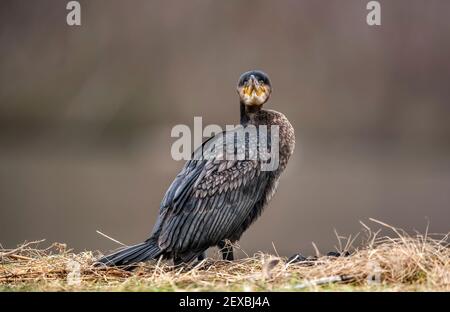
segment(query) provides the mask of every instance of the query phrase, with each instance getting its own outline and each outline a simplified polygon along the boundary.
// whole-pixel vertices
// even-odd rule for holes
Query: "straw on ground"
[[[338,235],[340,251],[351,250],[351,257],[334,257],[320,256],[315,261],[299,262],[287,262],[286,258],[259,253],[253,256],[231,262],[212,259],[206,259],[189,268],[174,268],[170,264],[160,260],[138,265],[137,269],[131,272],[117,268],[97,268],[92,265],[100,255],[98,252],[88,252],[74,253],[63,244],[55,243],[44,249],[37,248],[42,241],[26,243],[14,249],[0,249],[0,290],[68,291],[77,290],[144,291],[214,291],[218,290],[231,291],[255,291],[360,290],[437,290],[446,291],[450,290],[450,248],[448,248],[448,235],[431,235],[427,233],[411,235],[376,220],[371,220],[393,231],[393,236],[378,237],[379,231],[374,232],[363,223],[365,235],[360,245],[355,248],[351,246],[355,239],[349,238],[344,245]]]

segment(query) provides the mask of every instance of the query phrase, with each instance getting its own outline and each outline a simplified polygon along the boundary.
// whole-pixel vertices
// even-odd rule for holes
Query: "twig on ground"
[[[16,256],[14,257],[18,258],[21,256],[15,254],[23,250],[27,247],[31,245],[40,243],[45,241],[45,239],[43,239],[41,240],[33,241],[22,244],[22,245],[15,249],[0,253],[0,259],[7,257]]]
[[[125,247],[127,247],[129,246],[125,244],[105,234],[98,230],[96,230],[96,234],[97,233],[106,238],[107,238],[112,241]]]

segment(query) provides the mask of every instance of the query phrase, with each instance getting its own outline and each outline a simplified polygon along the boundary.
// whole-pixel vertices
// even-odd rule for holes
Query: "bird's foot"
[[[206,252],[204,252],[200,254],[195,258],[189,262],[184,262],[181,258],[177,258],[173,259],[173,269],[176,270],[180,270],[181,268],[181,271],[186,272],[191,270],[195,268],[202,268],[208,265],[210,262],[206,255]]]
[[[312,256],[306,257],[299,253],[295,254],[289,258],[288,257],[287,263],[292,264],[298,264],[306,266],[311,266],[317,264],[317,262],[319,258],[316,256]],[[334,258],[341,257],[347,257],[351,255],[350,252],[346,251],[342,252],[343,253],[339,252],[332,251],[327,253],[326,257]]]
[[[351,255],[349,251],[339,252],[332,251],[327,253],[327,257],[347,257]]]

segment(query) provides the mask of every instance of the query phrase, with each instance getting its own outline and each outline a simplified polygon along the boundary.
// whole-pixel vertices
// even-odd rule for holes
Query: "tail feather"
[[[148,241],[122,249],[116,252],[101,258],[96,262],[99,264],[103,264],[109,266],[130,266],[137,263],[148,260],[154,259],[161,254],[161,250],[155,240],[148,240]]]

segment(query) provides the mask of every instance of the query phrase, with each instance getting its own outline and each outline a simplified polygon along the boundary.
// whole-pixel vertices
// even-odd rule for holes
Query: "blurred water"
[[[262,216],[244,236],[240,246],[249,254],[260,250],[273,252],[272,241],[280,255],[289,255],[299,250],[312,254],[312,240],[324,251],[331,250],[337,242],[333,229],[344,235],[355,234],[361,230],[360,220],[376,228],[380,227],[367,220],[372,217],[409,230],[424,230],[429,222],[431,232],[448,232],[450,170],[449,153],[438,154],[414,147],[399,148],[389,143],[364,141],[339,142],[304,136],[281,181],[278,192]],[[169,133],[168,129],[146,136],[137,142],[135,147],[124,151],[116,150],[116,147],[88,148],[76,154],[70,146],[59,146],[57,151],[52,147],[2,151],[0,161],[0,185],[2,204],[0,212],[2,245],[12,246],[25,240],[45,238],[50,242],[57,241],[66,242],[77,250],[90,249],[107,250],[118,246],[94,232],[99,230],[127,244],[135,243],[147,237],[157,216],[159,203],[182,163],[170,160],[170,147],[166,143]]]
[[[298,251],[313,253],[312,240],[325,252],[336,244],[334,230],[346,236],[361,231],[360,221],[372,217],[409,230],[424,230],[428,222],[433,232],[448,232],[450,172],[450,88],[450,38],[449,1],[430,1],[410,0],[382,1],[382,27],[367,27],[365,1],[248,1],[188,1],[136,0],[129,2],[114,0],[82,1],[82,26],[74,28],[66,26],[65,2],[58,0],[4,0],[0,6],[0,244],[11,247],[25,240],[42,239],[64,242],[77,249],[110,249],[117,246],[94,232],[98,229],[125,243],[134,243],[146,238],[151,230],[163,194],[183,164],[170,159],[170,129],[178,123],[192,125],[194,116],[202,116],[205,124],[235,124],[238,120],[238,106],[235,85],[241,72],[255,68],[264,69],[270,76],[275,90],[267,107],[284,112],[295,127],[298,141],[297,149],[281,181],[279,191],[261,218],[243,237],[242,246],[249,254],[259,250],[274,252],[272,242],[280,254],[289,255]]]

